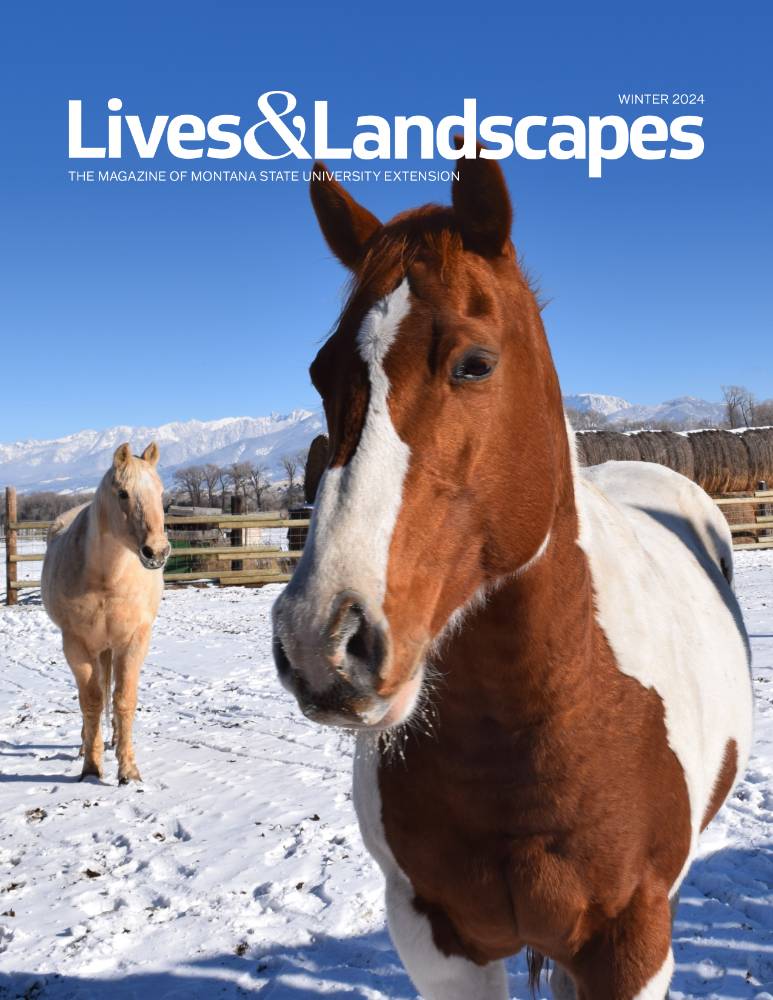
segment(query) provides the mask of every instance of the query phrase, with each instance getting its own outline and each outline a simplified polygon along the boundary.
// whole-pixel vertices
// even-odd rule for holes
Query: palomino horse
[[[658,465],[620,462],[578,471],[539,309],[510,244],[511,208],[502,172],[491,159],[460,160],[451,207],[426,206],[383,225],[328,176],[316,174],[310,193],[322,231],[333,252],[353,273],[353,287],[335,331],[310,367],[313,381],[323,397],[332,448],[302,560],[275,607],[275,654],[279,675],[310,719],[358,730],[353,797],[365,843],[385,874],[388,921],[397,949],[425,1000],[500,1000],[508,995],[503,959],[527,946],[558,964],[551,982],[555,996],[599,1000],[662,999],[672,977],[671,910],[703,829],[721,806],[748,758],[752,711],[747,639],[731,585],[732,555],[728,527],[710,499],[690,481]],[[400,727],[404,734],[385,740],[373,735]]]
[[[77,681],[83,721],[83,776],[102,776],[103,740],[101,730],[101,710],[108,707],[112,674],[115,679],[113,710],[119,783],[141,780],[133,751],[132,732],[140,670],[146,655],[163,588],[162,570],[170,549],[164,530],[163,488],[156,470],[159,454],[156,444],[151,442],[140,458],[132,456],[129,444],[122,444],[115,453],[112,467],[103,478],[92,502],[65,513],[52,524],[42,574],[42,599],[50,618],[62,630],[64,654]]]

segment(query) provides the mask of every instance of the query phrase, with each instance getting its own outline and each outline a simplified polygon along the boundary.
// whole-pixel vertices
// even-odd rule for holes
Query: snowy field
[[[413,999],[414,992],[384,929],[380,876],[361,846],[350,800],[351,743],[345,735],[305,722],[276,681],[270,654],[270,607],[280,587],[260,589],[196,589],[166,592],[143,676],[136,728],[137,757],[145,781],[140,787],[118,788],[114,755],[108,753],[105,783],[77,782],[80,720],[73,681],[62,657],[58,632],[47,620],[35,592],[24,592],[22,606],[0,609],[0,997],[32,1000],[161,998],[233,998],[247,996],[285,1000],[316,996]],[[675,930],[676,973],[672,997],[773,998],[773,552],[745,553],[737,558],[737,585],[752,638],[758,713],[756,752],[745,780],[708,832],[683,892]],[[522,961],[511,963],[511,996],[528,997]]]

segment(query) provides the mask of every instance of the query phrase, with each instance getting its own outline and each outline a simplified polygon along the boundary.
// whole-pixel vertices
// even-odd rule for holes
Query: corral
[[[170,998],[235,1000],[248,996],[293,1000],[320,996],[374,1000],[415,1000],[416,995],[384,928],[381,875],[363,847],[350,800],[352,742],[341,732],[309,723],[279,685],[271,655],[270,607],[282,586],[261,588],[183,589],[166,592],[141,680],[137,732],[143,746],[143,785],[131,788],[77,781],[80,719],[75,686],[62,656],[60,634],[46,617],[36,594],[25,590],[19,607],[0,609],[0,996],[60,1000]],[[670,995],[676,1000],[716,997],[751,1000],[769,995],[773,981],[773,859],[769,834],[773,813],[773,709],[768,692],[773,681],[773,552],[754,551],[737,554],[737,588],[751,640],[759,702],[755,751],[747,776],[702,839],[700,853],[685,884],[675,924],[676,973]],[[509,963],[510,997],[529,997],[524,957]]]
[[[752,471],[766,476],[773,484],[773,429],[737,435],[722,431],[703,431],[687,435],[661,431],[628,434],[606,431],[578,433],[578,457],[582,465],[598,464],[611,459],[644,460],[662,464],[692,478],[714,495],[730,525],[736,549],[773,547],[773,490],[768,490],[765,478],[750,486]],[[168,587],[213,581],[223,585],[259,585],[287,582],[302,551],[311,508],[299,510],[284,518],[280,513],[227,514],[205,510],[184,514],[179,506],[164,519],[173,552],[163,576]],[[20,565],[42,561],[45,553],[45,537],[50,521],[18,521],[15,489],[6,487],[5,563],[8,582],[6,604],[16,604],[19,591],[39,586],[39,580],[18,572]],[[312,501],[321,466],[307,482],[307,499]],[[727,496],[728,490],[708,489],[717,485],[739,491]]]
[[[198,513],[165,516],[165,524],[172,547],[172,553],[164,577],[167,586],[210,581],[221,584],[258,585],[288,581],[300,552],[288,535],[290,530],[296,538],[309,524],[308,518],[283,517],[277,512],[248,514]],[[5,554],[7,589],[6,603],[15,605],[19,590],[39,587],[39,579],[19,578],[18,565],[44,559],[46,533],[51,521],[18,521],[16,513],[16,490],[6,487],[6,515]]]

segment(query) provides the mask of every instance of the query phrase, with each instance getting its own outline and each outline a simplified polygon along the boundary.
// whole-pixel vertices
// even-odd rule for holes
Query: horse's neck
[[[107,505],[108,502],[99,489],[88,511],[89,515],[85,551],[83,555],[83,562],[86,572],[91,576],[95,576],[102,580],[107,580],[120,574],[134,556],[123,540],[119,538],[111,531]]]
[[[442,659],[441,671],[445,676],[439,692],[442,703],[450,693],[449,708],[459,721],[465,712],[471,724],[474,717],[498,719],[510,726],[526,726],[577,705],[580,698],[593,698],[592,669],[600,637],[594,614],[591,578],[586,556],[577,543],[579,526],[572,492],[558,510],[546,551],[529,569],[493,589],[483,607],[466,620],[460,632],[451,640]]]

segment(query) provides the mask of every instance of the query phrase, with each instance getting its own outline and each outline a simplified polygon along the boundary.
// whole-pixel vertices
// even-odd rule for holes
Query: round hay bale
[[[750,480],[749,489],[757,489],[758,482],[765,482],[768,489],[773,489],[773,427],[744,430],[739,436],[747,450]]]
[[[586,457],[584,442],[584,435],[580,433],[575,433],[574,435],[576,456],[578,465],[582,467],[589,464]]]
[[[716,430],[712,429],[690,433],[689,437],[693,452],[695,465],[695,480],[707,492],[717,494],[749,490],[750,477],[749,454],[740,436],[725,430]]]
[[[661,431],[644,431],[638,432],[633,436],[638,447],[641,459],[645,461],[663,465],[691,479],[694,477],[694,460],[693,453],[689,440],[682,434],[672,431],[663,430]]]
[[[329,441],[327,435],[322,434],[313,439],[309,449],[304,475],[304,496],[307,504],[314,504],[319,482],[327,466],[329,458]]]
[[[598,465],[607,461],[640,460],[640,454],[636,442],[632,436],[621,432],[605,431],[587,431],[577,435],[582,439],[582,450],[586,465]]]

